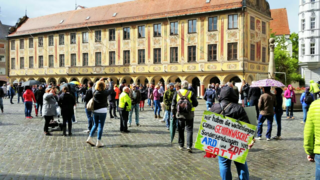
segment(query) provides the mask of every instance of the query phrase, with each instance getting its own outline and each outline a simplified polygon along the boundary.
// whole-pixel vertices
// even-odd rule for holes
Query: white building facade
[[[309,85],[309,81],[312,80],[316,81],[320,81],[320,0],[300,0],[299,19],[299,63],[301,70],[302,77],[304,77],[307,85]]]

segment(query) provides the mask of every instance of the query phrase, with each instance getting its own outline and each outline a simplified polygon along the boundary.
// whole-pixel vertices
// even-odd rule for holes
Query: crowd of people
[[[49,125],[57,114],[57,107],[61,108],[61,115],[63,119],[62,126],[62,136],[72,136],[72,124],[76,122],[75,118],[74,107],[79,103],[78,98],[84,103],[85,111],[88,122],[87,131],[89,135],[86,142],[93,146],[100,147],[104,146],[101,140],[105,122],[108,112],[111,119],[119,119],[120,124],[119,128],[121,133],[130,133],[133,115],[135,116],[135,123],[137,127],[141,126],[139,119],[139,113],[145,110],[145,102],[147,99],[147,105],[153,110],[155,118],[164,123],[168,131],[170,127],[170,120],[177,119],[178,139],[179,149],[184,149],[185,143],[184,133],[186,128],[187,135],[186,142],[186,148],[188,152],[192,153],[193,138],[194,114],[195,109],[198,105],[198,100],[196,92],[191,85],[186,81],[167,84],[166,89],[162,83],[141,85],[121,83],[119,87],[107,78],[102,78],[95,83],[91,82],[80,86],[63,83],[57,86],[53,84],[28,86],[23,87],[21,83],[17,85],[4,85],[0,90],[0,108],[3,114],[3,98],[8,98],[13,105],[12,98],[17,94],[19,104],[21,99],[25,106],[25,117],[28,119],[34,118],[31,116],[33,104],[35,104],[36,114],[44,117],[45,121],[44,126],[44,134],[48,136],[52,135],[49,130]],[[244,79],[239,89],[233,82],[229,82],[223,85],[213,83],[209,85],[205,92],[203,99],[206,101],[206,110],[231,117],[247,123],[251,123],[243,107],[253,106],[256,111],[258,127],[256,139],[262,140],[263,124],[267,120],[266,140],[274,139],[281,140],[281,118],[283,114],[283,99],[285,99],[286,111],[286,115],[287,119],[294,119],[293,109],[294,105],[297,101],[294,89],[290,84],[283,92],[283,88],[260,87],[251,87]],[[311,81],[309,86],[301,96],[300,100],[304,114],[302,123],[306,123],[305,138],[306,151],[308,154],[308,160],[313,161],[319,157],[315,157],[312,148],[316,148],[312,143],[313,134],[312,129],[314,125],[320,125],[316,120],[316,115],[318,111],[314,106],[320,106],[319,102],[311,104],[318,97],[320,92],[318,83]],[[222,179],[230,179],[231,175],[230,166],[232,161],[222,157],[219,157],[220,170]],[[237,167],[239,176],[243,179],[248,179],[249,175],[247,163],[241,164],[235,162]],[[271,138],[273,120],[276,119],[277,127],[277,132],[275,137]],[[97,140],[95,143],[93,137],[97,130]],[[307,114],[310,108],[313,115]],[[251,149],[255,141],[249,145]],[[160,117],[163,110],[164,116]],[[242,103],[238,103],[240,99]]]

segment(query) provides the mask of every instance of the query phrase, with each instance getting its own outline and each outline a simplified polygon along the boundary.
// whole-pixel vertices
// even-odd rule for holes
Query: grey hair
[[[123,90],[124,93],[126,90],[126,89],[130,89],[128,87],[124,87]]]
[[[167,84],[167,89],[170,89],[171,84],[169,84],[171,83]]]
[[[227,86],[230,86],[231,82],[227,82]]]
[[[184,80],[181,84],[181,87],[185,89],[187,89],[189,84],[188,81]]]

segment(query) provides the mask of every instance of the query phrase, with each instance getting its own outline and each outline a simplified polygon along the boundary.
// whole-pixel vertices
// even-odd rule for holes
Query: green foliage
[[[276,44],[275,42],[276,46],[274,52],[276,71],[279,72],[285,72],[287,75],[287,84],[289,84],[293,81],[296,81],[302,84],[304,83],[304,81],[300,74],[297,71],[299,67],[298,64],[298,50],[299,52],[298,46],[299,48],[298,39],[299,39],[298,34],[294,33],[290,34],[290,39],[292,43],[293,52],[291,58],[290,55],[287,51],[287,47],[286,43],[287,41],[285,37],[286,36],[276,37],[273,34],[273,38],[275,38]],[[276,77],[277,79],[283,81],[281,82],[285,82],[285,76],[282,74],[277,74]]]

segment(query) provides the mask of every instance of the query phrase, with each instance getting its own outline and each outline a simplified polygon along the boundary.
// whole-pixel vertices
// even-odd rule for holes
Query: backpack
[[[180,98],[178,102],[177,103],[177,112],[178,116],[184,116],[184,119],[186,119],[186,117],[190,116],[192,107],[191,103],[188,98],[188,96],[190,92],[191,91],[187,91],[186,95],[184,96],[182,95],[180,91],[179,90],[178,94]]]
[[[313,96],[312,98],[311,93],[306,93],[305,98],[305,103],[309,105],[313,102]]]

